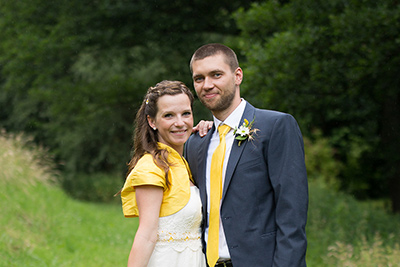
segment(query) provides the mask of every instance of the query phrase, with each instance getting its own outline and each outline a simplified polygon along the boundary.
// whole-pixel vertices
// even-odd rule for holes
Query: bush
[[[9,134],[4,130],[0,130],[0,141],[1,145],[0,150],[0,158],[1,174],[0,185],[6,185],[15,182],[16,177],[25,177],[17,181],[23,185],[34,185],[38,183],[47,184],[51,184],[56,182],[56,178],[59,174],[51,156],[45,148],[38,146],[33,143],[33,138],[23,134]],[[10,166],[18,166],[17,168],[13,168]]]
[[[341,171],[343,167],[342,163],[335,159],[335,151],[330,144],[328,139],[323,137],[320,130],[314,131],[312,139],[310,138],[304,138],[305,154],[305,158],[308,176],[308,180],[323,180],[327,184],[336,190],[339,189],[340,184],[338,178],[338,176]]]
[[[75,176],[67,176],[63,178],[62,183],[64,190],[72,197],[81,200],[97,202],[104,202],[119,201],[119,198],[113,198],[114,194],[118,192],[122,188],[123,184],[123,180],[120,175],[116,174],[98,173],[92,174],[79,174]]]

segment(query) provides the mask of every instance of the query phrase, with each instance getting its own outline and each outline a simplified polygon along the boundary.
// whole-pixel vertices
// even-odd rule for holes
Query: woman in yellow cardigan
[[[201,246],[201,237],[200,226],[202,217],[201,212],[201,203],[198,188],[194,186],[188,164],[182,155],[184,144],[192,132],[193,124],[192,107],[194,98],[191,92],[182,82],[174,81],[162,81],[155,86],[149,88],[141,106],[136,116],[136,125],[134,139],[134,154],[129,164],[128,175],[121,193],[122,204],[125,217],[139,217],[139,225],[128,260],[128,267],[139,266],[175,267],[184,266],[202,267],[206,266],[205,259]]]

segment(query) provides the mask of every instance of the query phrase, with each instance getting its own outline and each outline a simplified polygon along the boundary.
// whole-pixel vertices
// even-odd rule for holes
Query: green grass
[[[309,214],[307,226],[308,247],[307,260],[309,266],[400,266],[400,216],[391,214],[385,209],[383,205],[372,201],[366,202],[361,202],[346,194],[336,192],[321,182],[310,181],[310,193]]]
[[[30,151],[22,147],[20,137],[8,138],[0,137],[0,205],[1,212],[0,219],[1,230],[0,235],[0,266],[126,266],[127,258],[137,226],[137,219],[124,219],[120,205],[110,204],[98,204],[75,201],[69,197],[53,182],[55,173],[51,171],[51,163],[47,160],[43,166],[43,152]]]
[[[6,137],[0,134],[0,213],[0,266],[125,266],[137,226],[137,219],[127,219],[123,217],[120,204],[102,204],[78,201],[73,199],[61,190],[54,181],[58,174],[52,170],[52,161],[48,157],[46,152],[39,148],[28,149],[24,147],[25,142],[21,136]],[[336,192],[322,181],[310,180],[310,200],[307,230],[308,241],[307,264],[312,267],[331,266],[400,266],[400,217],[388,213],[381,204],[374,202],[361,203],[348,195]]]

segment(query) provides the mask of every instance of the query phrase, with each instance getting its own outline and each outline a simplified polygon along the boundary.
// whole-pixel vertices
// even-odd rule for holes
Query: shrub
[[[75,176],[68,176],[64,177],[62,181],[64,190],[72,197],[81,200],[97,202],[104,202],[119,201],[119,198],[113,198],[114,194],[122,188],[123,182],[121,175],[116,174],[100,173],[95,173],[91,174],[79,174]]]
[[[340,184],[338,178],[337,178],[343,166],[342,163],[335,159],[335,151],[330,144],[328,139],[323,137],[320,131],[316,130],[313,135],[312,139],[304,137],[305,158],[308,176],[309,180],[322,180],[331,187],[335,189],[339,189]]]

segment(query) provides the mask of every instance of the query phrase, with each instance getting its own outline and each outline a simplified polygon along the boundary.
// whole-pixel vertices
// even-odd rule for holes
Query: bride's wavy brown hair
[[[135,121],[133,156],[128,165],[128,171],[126,175],[127,177],[135,166],[140,158],[147,153],[151,154],[155,163],[161,168],[165,169],[166,177],[166,183],[169,187],[168,170],[171,165],[168,161],[168,151],[165,149],[160,149],[158,146],[158,138],[157,131],[152,129],[148,123],[147,116],[151,117],[153,119],[155,118],[158,111],[157,101],[160,97],[166,95],[171,95],[186,94],[189,98],[191,104],[191,108],[193,111],[193,105],[194,97],[190,90],[183,82],[165,80],[158,83],[153,87],[149,88],[137,113]]]

